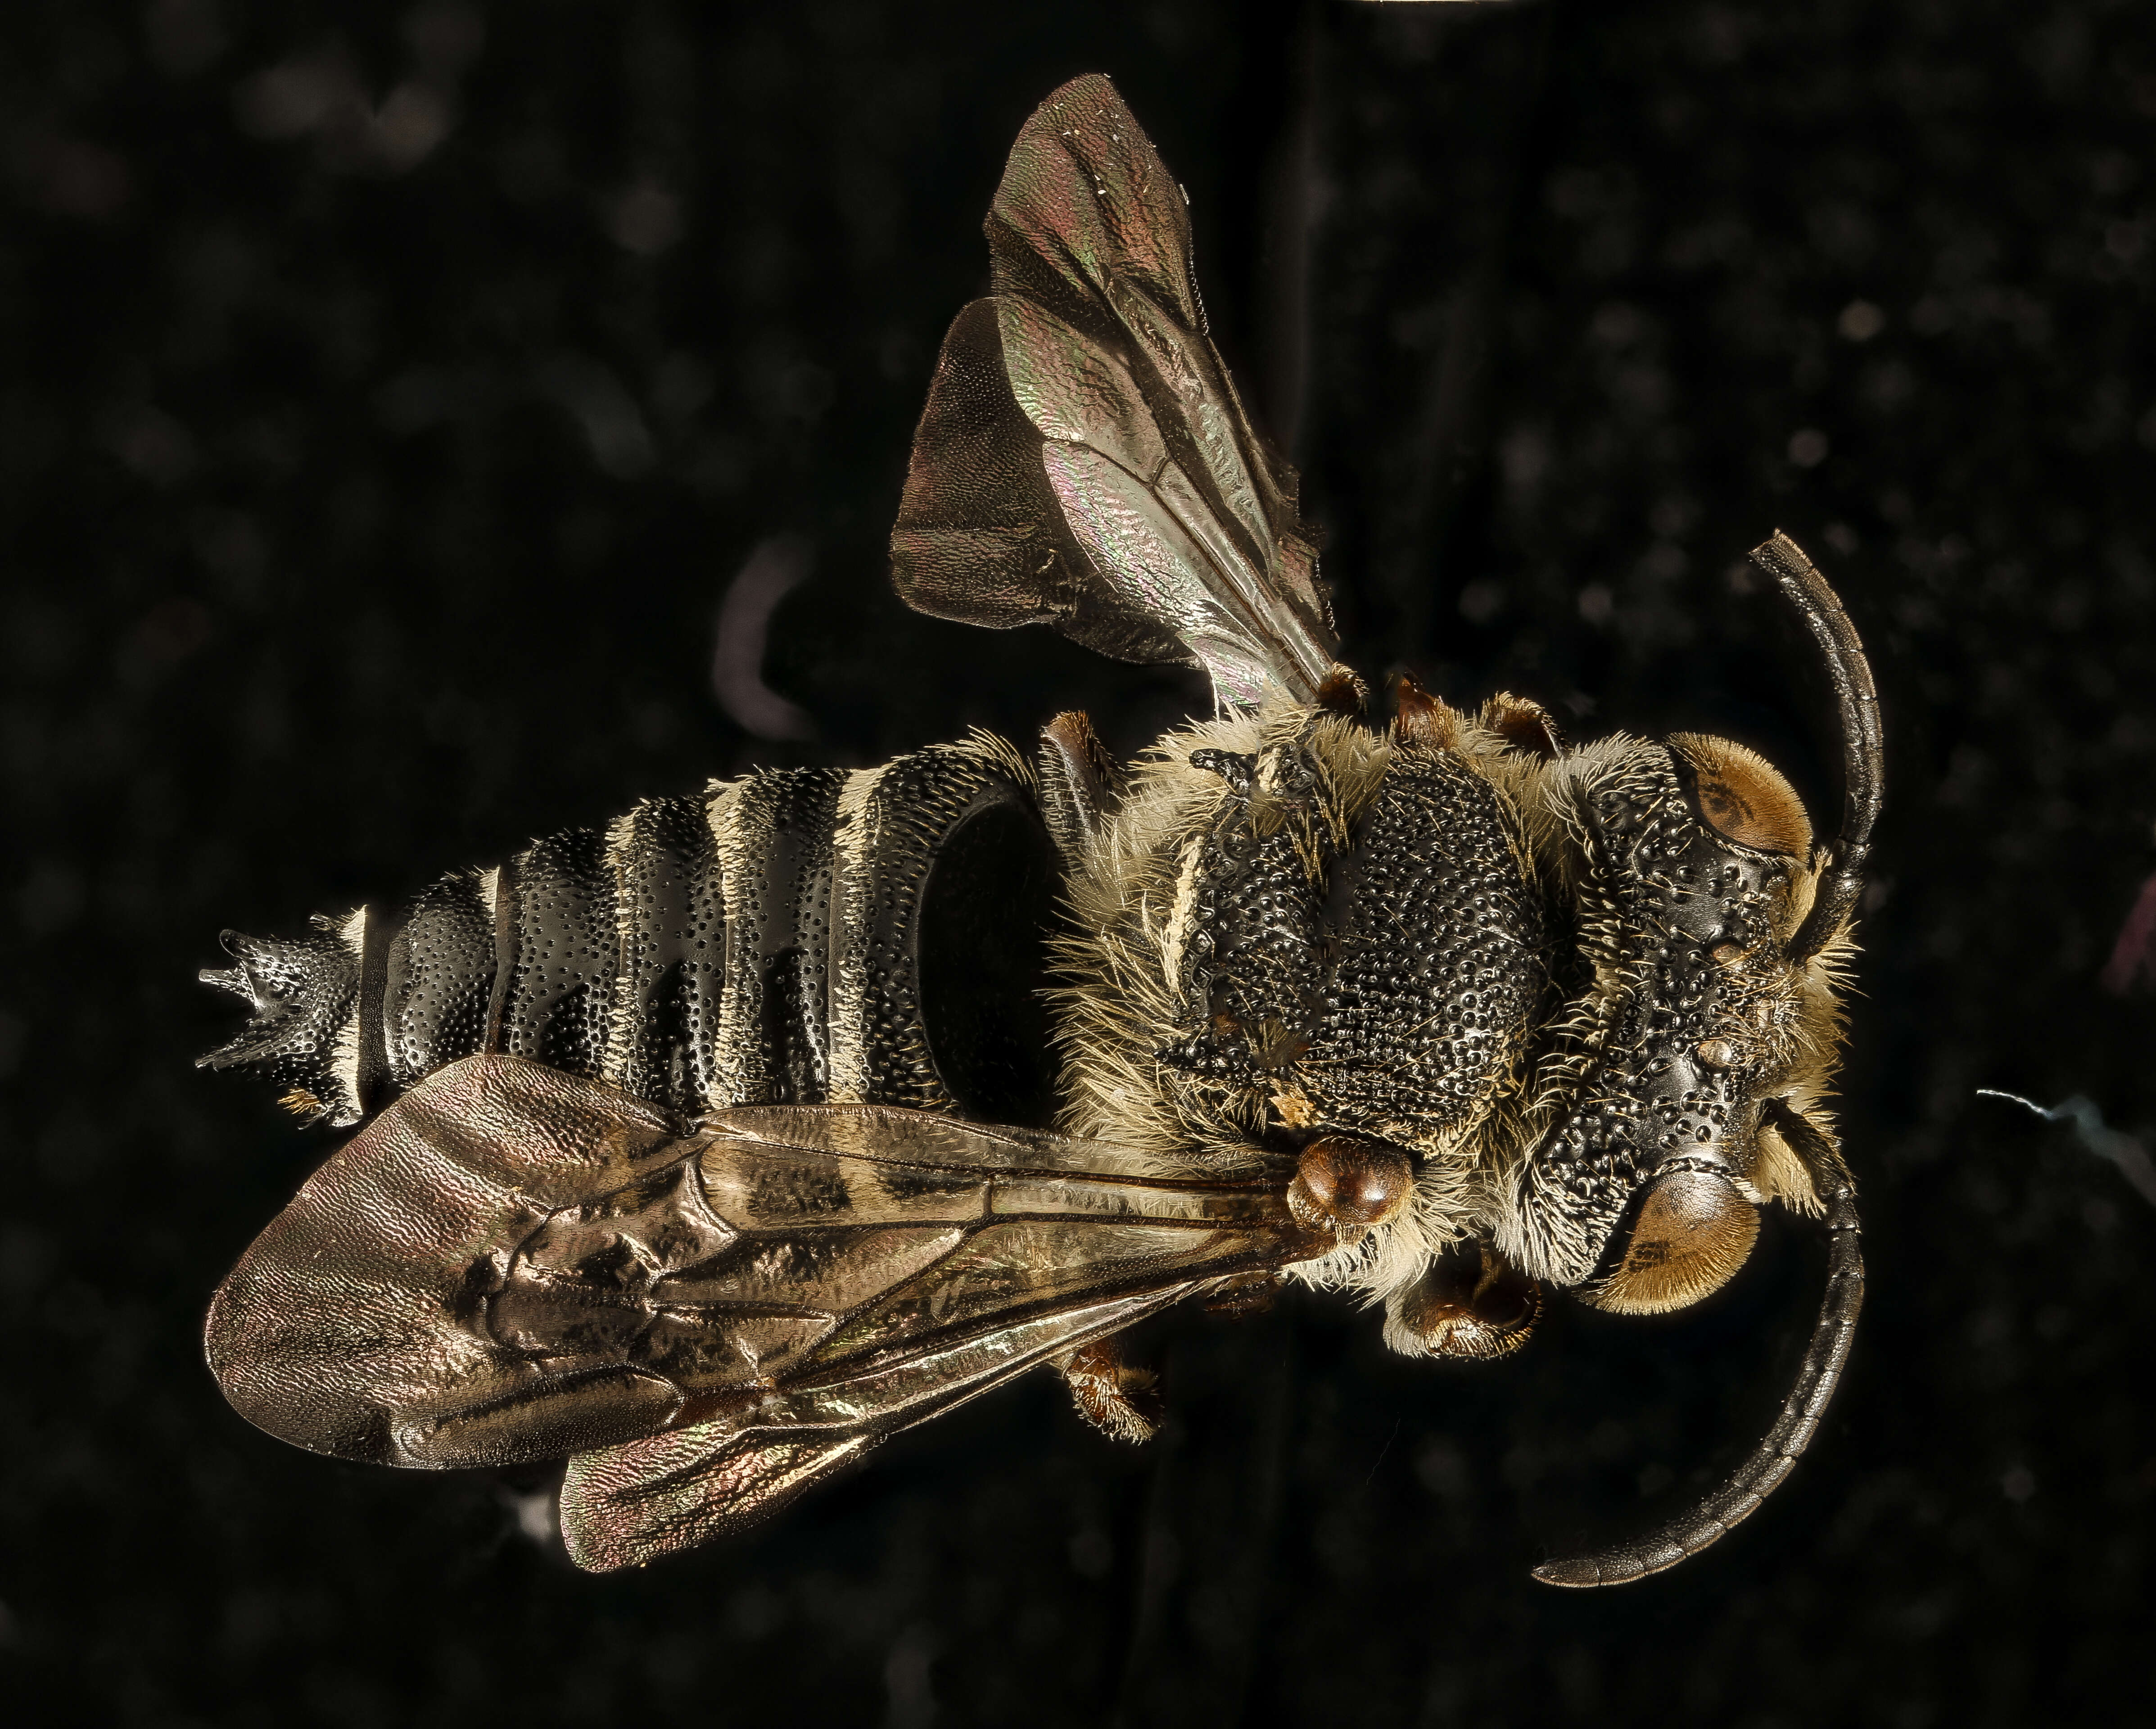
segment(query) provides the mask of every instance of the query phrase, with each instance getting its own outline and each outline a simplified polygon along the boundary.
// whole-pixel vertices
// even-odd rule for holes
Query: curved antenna
[[[1851,1345],[1865,1285],[1853,1183],[1825,1137],[1785,1106],[1774,1115],[1774,1126],[1788,1138],[1810,1142],[1792,1150],[1825,1155],[1808,1162],[1832,1183],[1826,1200],[1830,1262],[1821,1308],[1794,1387],[1767,1436],[1727,1482],[1694,1510],[1642,1537],[1578,1557],[1551,1561],[1533,1569],[1534,1578],[1560,1587],[1586,1588],[1627,1583],[1668,1568],[1707,1547],[1753,1512],[1789,1474],[1812,1438],[1838,1383]]]
[[[1883,800],[1883,737],[1875,683],[1856,629],[1832,588],[1794,541],[1778,529],[1768,541],[1751,552],[1751,560],[1775,579],[1784,596],[1804,619],[1822,650],[1840,711],[1845,797],[1840,834],[1824,851],[1824,871],[1811,908],[1788,948],[1789,958],[1799,962],[1821,947],[1845,922],[1861,891],[1871,835]]]

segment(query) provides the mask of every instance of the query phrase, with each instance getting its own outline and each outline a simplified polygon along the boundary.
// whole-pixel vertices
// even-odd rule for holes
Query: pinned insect
[[[1640,1542],[1537,1570],[1553,1584],[1614,1583],[1664,1567],[1716,1539],[1787,1474],[1836,1382],[1862,1295],[1853,1186],[1823,1106],[1843,1037],[1836,995],[1881,786],[1881,741],[1870,673],[1846,613],[1802,552],[1779,534],[1753,554],[1816,636],[1839,699],[1846,793],[1840,836],[1820,844],[1786,780],[1743,745],[1697,735],[1572,745],[1533,701],[1501,695],[1471,716],[1404,681],[1389,724],[1367,724],[1297,514],[1296,475],[1260,443],[1204,330],[1182,193],[1106,79],[1083,77],[1053,95],[1022,131],[988,221],[993,291],[957,315],[933,377],[892,542],[894,581],[916,608],[992,628],[1044,623],[1110,655],[1203,665],[1219,708],[1120,766],[1076,712],[1050,721],[1033,757],[983,734],[862,771],[762,772],[536,844],[504,866],[448,875],[400,912],[363,909],[295,942],[226,937],[253,1019],[209,1064],[265,1070],[304,1115],[360,1127],[249,1250],[213,1301],[207,1352],[233,1405],[271,1434],[336,1457],[435,1468],[567,1458],[562,1525],[572,1556],[594,1570],[648,1561],[761,1518],[890,1435],[1043,1365],[1113,1434],[1151,1433],[1151,1390],[1115,1344],[1133,1321],[1191,1297],[1242,1301],[1285,1278],[1381,1303],[1386,1342],[1407,1354],[1488,1359],[1518,1348],[1552,1290],[1622,1314],[1679,1309],[1720,1286],[1748,1257],[1767,1203],[1824,1220],[1832,1241],[1825,1300],[1795,1388],[1767,1439],[1697,1511]]]

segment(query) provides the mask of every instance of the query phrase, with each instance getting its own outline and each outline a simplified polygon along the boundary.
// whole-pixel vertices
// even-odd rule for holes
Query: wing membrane
[[[993,263],[993,295],[963,310],[947,338],[917,437],[892,546],[894,582],[919,610],[996,628],[1040,621],[1116,658],[1204,664],[1223,704],[1250,705],[1274,689],[1308,701],[1331,669],[1337,644],[1311,545],[1299,527],[1295,471],[1264,449],[1209,339],[1191,266],[1188,218],[1182,192],[1107,80],[1088,75],[1054,93],[1021,131],[985,227]]]
[[[1044,446],[1044,464],[1070,528],[1111,590],[1130,607],[1162,623],[1206,665],[1220,702],[1255,705],[1269,683],[1291,689],[1219,594],[1192,575],[1203,567],[1219,571],[1231,593],[1249,594],[1259,587],[1255,572],[1229,548],[1217,560],[1191,531],[1187,516],[1171,502],[1188,500],[1187,482],[1171,462],[1150,485],[1095,451],[1078,444],[1050,440]]]
[[[562,1526],[572,1557],[590,1571],[609,1571],[686,1548],[767,1518],[818,1480],[853,1462],[883,1439],[993,1389],[1062,1352],[1123,1328],[1182,1299],[1193,1287],[1183,1285],[1084,1306],[914,1353],[880,1372],[798,1388],[771,1401],[748,1423],[730,1414],[571,1459],[561,1498]]]
[[[884,1437],[872,1431],[780,1438],[745,1435],[723,1424],[706,1424],[576,1456],[571,1461],[561,1497],[561,1526],[565,1542],[577,1563],[593,1572],[613,1571],[690,1548],[771,1516],[819,1480],[852,1464]]]
[[[578,1454],[565,1524],[588,1565],[643,1559],[773,1507],[880,1439],[1220,1280],[1327,1252],[1286,1210],[1284,1179],[1222,1183],[1160,1180],[1120,1149],[886,1107],[756,1107],[683,1124],[614,1089],[515,1058],[480,1055],[443,1069],[393,1104],[329,1161],[245,1254],[213,1303],[206,1345],[213,1370],[239,1412],[286,1440],[342,1457],[415,1466],[491,1465]]]

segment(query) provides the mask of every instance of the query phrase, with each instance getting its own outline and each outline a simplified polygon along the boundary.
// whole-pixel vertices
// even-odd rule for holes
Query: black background
[[[439,9],[207,0],[13,0],[0,23],[0,458],[5,1209],[0,1665],[16,1721],[146,1723],[744,1722],[1978,1724],[2156,1721],[2149,1695],[2154,1210],[2084,1145],[1974,1089],[2088,1095],[2128,1131],[2150,1124],[2149,1008],[2095,981],[2151,856],[2156,388],[2150,361],[2156,29],[2122,0],[1648,0],[1497,6],[576,3]],[[1133,750],[1200,697],[1185,676],[1109,666],[1039,632],[993,637],[906,614],[886,589],[881,550],[942,327],[986,279],[978,223],[1018,125],[1059,81],[1108,71],[1188,187],[1218,339],[1296,459],[1363,670],[1409,666],[1463,703],[1507,685],[1550,700],[1580,733],[1706,726],[1759,743],[1826,813],[1837,794],[1823,688],[1802,644],[1738,561],[1779,525],[1838,580],[1879,669],[1893,754],[1842,1112],[1864,1195],[1872,1294],[1850,1378],[1808,1462],[1741,1532],[1669,1576],[1613,1593],[1557,1593],[1526,1580],[1535,1560],[1674,1510],[1762,1432],[1802,1341],[1823,1260],[1810,1233],[1775,1229],[1731,1290],[1681,1320],[1627,1323],[1561,1308],[1515,1363],[1465,1374],[1388,1357],[1371,1316],[1305,1296],[1265,1320],[1168,1330],[1175,1424],[1149,1450],[1116,1449],[1032,1381],[904,1438],[762,1533],[625,1577],[589,1579],[521,1532],[512,1485],[341,1466],[275,1444],[228,1413],[198,1362],[198,1317],[220,1275],[323,1152],[252,1085],[189,1066],[232,1026],[230,1005],[191,982],[226,923],[269,934],[758,762],[866,763],[979,722],[1017,736],[1074,703]],[[816,571],[773,618],[766,678],[814,718],[814,740],[752,738],[712,698],[716,608],[753,546],[805,536]]]

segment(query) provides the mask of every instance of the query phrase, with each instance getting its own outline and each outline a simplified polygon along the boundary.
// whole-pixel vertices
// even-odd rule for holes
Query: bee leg
[[[1204,1304],[1206,1314],[1226,1319],[1251,1318],[1271,1311],[1281,1287],[1279,1275],[1267,1271],[1239,1275],[1224,1281],[1219,1291]]]
[[[1164,1415],[1164,1403],[1157,1372],[1125,1362],[1118,1338],[1112,1336],[1076,1348],[1055,1362],[1071,1394],[1081,1416],[1112,1439],[1138,1444],[1153,1438]]]
[[[1405,1354],[1486,1361],[1508,1356],[1525,1344],[1542,1311],[1540,1285],[1504,1263],[1486,1244],[1459,1246],[1434,1260],[1419,1280],[1389,1300],[1384,1337],[1388,1346]]]
[[[1507,692],[1501,692],[1486,700],[1478,717],[1480,725],[1505,738],[1513,747],[1546,759],[1563,754],[1567,746],[1564,734],[1551,713],[1538,702]]]
[[[1390,732],[1396,744],[1435,751],[1455,748],[1468,718],[1424,688],[1411,673],[1402,673],[1396,680],[1394,691],[1395,709]]]
[[[1099,739],[1085,712],[1071,710],[1056,716],[1043,728],[1038,756],[1044,811],[1052,836],[1067,866],[1075,868],[1086,855],[1120,803],[1124,791],[1124,772]]]
[[[1356,718],[1364,711],[1368,698],[1368,687],[1351,669],[1337,664],[1319,685],[1315,700],[1317,706],[1346,718]]]

